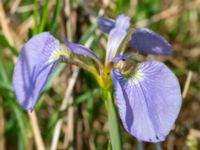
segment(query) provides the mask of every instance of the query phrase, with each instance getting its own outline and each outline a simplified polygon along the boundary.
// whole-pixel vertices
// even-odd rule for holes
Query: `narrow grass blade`
[[[9,81],[5,70],[3,64],[1,60],[0,61],[0,80],[5,81],[3,82],[8,83]]]
[[[45,0],[45,3],[42,10],[42,14],[40,22],[41,22],[39,26],[39,32],[38,30],[39,33],[44,31],[47,19],[48,7],[49,0]]]
[[[12,46],[10,44],[7,40],[4,35],[0,35],[0,43],[1,45],[10,49],[12,53],[16,56],[18,56],[18,53],[17,49],[16,49]]]
[[[56,30],[58,25],[60,14],[62,6],[62,1],[60,0],[56,0],[56,4],[55,9],[53,16],[52,20],[51,18],[50,27],[49,28],[51,33],[55,33]]]
[[[34,23],[33,34],[37,34],[38,32],[38,22],[39,14],[38,16],[39,6],[39,2],[38,4],[39,1],[38,0],[34,0],[34,13],[33,11],[34,15]]]

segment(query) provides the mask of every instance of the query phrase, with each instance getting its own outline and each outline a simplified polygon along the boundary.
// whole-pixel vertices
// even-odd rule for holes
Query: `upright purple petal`
[[[114,63],[118,63],[120,61],[125,61],[126,60],[134,57],[138,55],[135,53],[130,54],[126,53],[125,54],[119,55],[113,58],[112,61]]]
[[[60,45],[59,41],[47,32],[46,32],[33,36],[26,44],[25,44],[17,61],[14,69],[13,78],[13,85],[14,89],[17,99],[18,103],[25,109],[28,110],[32,110],[34,107],[48,79],[57,63],[56,59],[55,62],[49,63],[49,61],[52,55],[55,51],[59,49],[59,45]]]
[[[118,52],[119,54],[120,49],[119,49],[123,41],[126,37],[127,35],[127,31],[129,27],[130,23],[130,19],[129,17],[124,15],[119,15],[121,16],[117,17],[115,27],[111,30],[109,34],[107,47],[106,58],[106,64],[107,64],[112,61],[112,60],[117,54]]]
[[[167,66],[160,62],[154,61],[146,61],[138,64],[137,68],[129,74],[123,75],[122,74],[119,69],[114,69],[112,72],[112,77],[115,89],[115,94],[117,99],[117,103],[119,111],[120,117],[125,128],[130,134],[134,136],[140,140],[150,142],[157,142],[165,140],[165,139],[169,132],[171,130],[180,110],[181,105],[182,101],[180,89],[178,81],[175,75],[171,72]]]
[[[109,33],[115,26],[115,21],[111,19],[103,17],[101,17],[97,19],[97,23],[100,29],[101,30],[106,33]]]
[[[101,61],[100,60],[91,50],[87,48],[82,45],[78,44],[75,44],[70,42],[66,39],[65,38],[65,43],[70,50],[75,54],[89,57],[91,58],[99,64],[102,65]]]
[[[141,28],[137,30],[132,34],[132,38],[130,42],[131,46],[132,47],[137,50],[145,53],[157,55],[169,55],[172,51],[173,50],[171,45],[160,35],[146,28]]]

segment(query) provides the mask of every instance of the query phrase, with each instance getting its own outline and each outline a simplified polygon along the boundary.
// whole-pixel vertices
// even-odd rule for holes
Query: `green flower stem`
[[[39,9],[38,6],[39,8],[38,4],[38,0],[34,0],[34,26],[33,33],[34,35],[38,33],[38,13]]]
[[[119,123],[118,116],[114,103],[112,96],[112,94],[110,90],[107,90],[103,89],[103,96],[105,100],[105,104],[107,109],[108,115],[108,122],[109,132],[111,144],[113,150],[122,150],[122,146],[121,139]]]

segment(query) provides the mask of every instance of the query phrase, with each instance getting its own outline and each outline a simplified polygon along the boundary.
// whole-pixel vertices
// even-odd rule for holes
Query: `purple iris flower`
[[[115,21],[108,18],[99,18],[97,22],[101,30],[109,34],[106,55],[104,65],[101,61],[92,51],[82,45],[72,43],[66,40],[66,46],[62,46],[59,41],[47,32],[39,34],[31,38],[25,45],[15,66],[13,77],[13,85],[17,98],[18,103],[25,109],[29,110],[33,109],[47,81],[53,70],[59,62],[68,60],[67,62],[73,63],[93,73],[97,79],[98,83],[104,88],[110,89],[110,84],[107,83],[112,81],[114,86],[117,106],[122,123],[126,131],[140,140],[150,142],[159,142],[164,140],[172,128],[180,110],[182,101],[179,83],[176,77],[170,69],[164,64],[160,62],[152,60],[152,61],[139,62],[133,61],[137,56],[136,54],[132,54],[124,53],[124,47],[128,45],[141,52],[158,55],[169,55],[172,51],[172,47],[165,39],[158,34],[146,28],[136,29],[134,32],[130,27],[130,18],[124,15],[119,15]],[[93,59],[95,63],[91,62]]]
[[[58,61],[52,62],[50,62],[51,56],[51,54],[56,52],[59,48],[60,42],[51,35],[49,33],[45,32],[46,33],[42,33],[35,36],[26,43],[23,48],[15,66],[13,76],[13,85],[15,93],[17,97],[18,102],[24,109],[28,110],[32,110],[40,95],[49,77],[56,65],[57,65]]]
[[[179,83],[176,77],[170,69],[164,64],[160,62],[151,60],[139,63],[135,66],[134,64],[130,64],[128,69],[124,70],[121,68],[116,68],[112,69],[111,75],[115,90],[115,94],[120,117],[122,121],[124,128],[132,135],[136,137],[140,140],[150,142],[157,142],[165,140],[165,139],[169,132],[171,130],[180,110],[182,101],[181,93]],[[137,50],[148,54],[163,55],[169,55],[172,51],[172,47],[163,37],[156,33],[146,28],[140,28],[135,31],[131,36],[129,42],[131,47]],[[117,41],[108,43],[114,44],[122,41],[121,38],[124,38],[124,35],[115,33],[117,35],[113,35],[114,30],[119,30],[118,32],[123,32],[119,26],[123,26],[127,32],[129,25],[129,21],[127,18],[127,16],[121,15],[114,21],[108,18],[99,18],[98,21],[99,28],[103,31],[109,33],[109,39],[115,39]],[[108,59],[116,63],[133,57],[128,54],[121,55],[109,58]],[[115,53],[121,49],[114,49]],[[108,47],[116,46],[110,45]],[[107,22],[109,22],[107,26]]]

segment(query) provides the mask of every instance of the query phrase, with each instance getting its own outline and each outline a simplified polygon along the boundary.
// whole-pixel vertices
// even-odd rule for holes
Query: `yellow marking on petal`
[[[54,51],[50,57],[48,61],[48,63],[50,63],[54,62],[60,58],[62,56],[67,57],[65,58],[69,58],[70,54],[70,52],[66,49],[64,49],[60,48],[62,49],[56,50]]]
[[[125,77],[128,81],[130,84],[137,84],[144,79],[144,75],[142,71],[142,70],[139,69],[139,68],[135,68],[137,69],[126,71],[128,72],[123,73],[123,77],[124,75]]]

